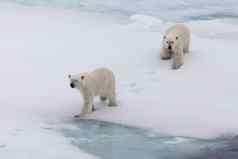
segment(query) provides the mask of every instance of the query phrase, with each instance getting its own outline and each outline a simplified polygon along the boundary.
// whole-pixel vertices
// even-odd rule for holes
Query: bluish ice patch
[[[75,8],[82,7],[81,2],[80,0],[10,0],[8,1],[13,1],[21,4],[35,6],[46,6],[59,7],[57,6],[68,8]]]
[[[116,15],[120,14],[123,15],[130,16],[134,14],[143,14],[156,17],[166,21],[174,21],[181,22],[191,20],[201,20],[209,18],[217,19],[218,18],[230,18],[232,17],[237,18],[238,2],[235,0],[217,1],[219,0],[175,0],[171,1],[165,0],[8,0],[27,5],[46,6],[58,6],[68,8],[72,8],[80,10],[103,13],[111,15]]]
[[[188,158],[191,159],[238,159],[238,136],[236,136],[228,140],[224,143],[224,146],[214,149],[209,148],[204,151],[201,153],[195,156]]]
[[[167,136],[160,133],[138,128],[130,127],[118,124],[94,120],[75,120],[64,124],[62,131],[63,135],[70,140],[71,143],[76,146],[81,150],[99,157],[103,159],[130,159],[134,158],[139,159],[185,159],[200,153],[208,148],[213,149],[223,146],[223,140],[204,140],[186,137],[172,136]]]
[[[189,16],[190,15],[186,16],[186,19],[195,20],[205,20],[220,19],[237,19],[238,21],[238,13],[224,13],[220,12],[222,13],[207,14],[201,15],[196,15],[198,16],[193,15]]]

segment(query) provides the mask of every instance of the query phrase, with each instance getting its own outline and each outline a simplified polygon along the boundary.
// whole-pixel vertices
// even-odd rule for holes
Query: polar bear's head
[[[86,86],[86,82],[88,77],[88,73],[79,73],[81,74],[73,75],[68,75],[68,77],[70,81],[70,87],[73,88],[81,89],[85,87]]]
[[[179,36],[176,36],[168,34],[169,35],[164,35],[163,38],[163,46],[164,48],[169,50],[170,51],[174,50],[177,45],[179,41]]]

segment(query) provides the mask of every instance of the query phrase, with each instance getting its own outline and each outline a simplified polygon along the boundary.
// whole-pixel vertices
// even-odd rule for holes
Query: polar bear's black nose
[[[70,87],[73,88],[75,87],[74,83],[70,83]]]
[[[172,49],[171,45],[169,45],[168,48],[170,51]]]

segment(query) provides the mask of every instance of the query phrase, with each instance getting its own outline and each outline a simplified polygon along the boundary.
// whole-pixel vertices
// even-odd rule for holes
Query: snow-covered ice
[[[106,15],[101,13],[82,12],[75,10],[67,10],[58,8],[34,7],[19,5],[7,2],[0,2],[0,47],[1,57],[0,62],[1,84],[0,82],[1,91],[0,102],[1,106],[0,117],[0,154],[7,158],[80,158],[96,158],[91,155],[81,151],[74,147],[57,131],[50,131],[57,129],[61,122],[70,118],[82,109],[82,100],[79,93],[69,88],[68,74],[94,69],[98,67],[110,67],[116,75],[119,106],[115,108],[108,108],[98,101],[95,102],[97,110],[86,118],[90,118],[146,128],[170,135],[203,138],[211,138],[238,133],[237,113],[238,77],[237,61],[238,23],[237,19],[220,19],[193,21],[187,21],[186,24],[191,28],[192,34],[191,52],[185,58],[185,65],[179,70],[175,71],[170,69],[170,61],[159,61],[159,51],[161,44],[161,38],[164,31],[172,22],[146,15],[136,14],[127,17]]]

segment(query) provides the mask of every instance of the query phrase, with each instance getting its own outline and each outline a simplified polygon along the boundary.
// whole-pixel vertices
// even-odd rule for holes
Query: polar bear
[[[78,117],[87,113],[89,113],[95,110],[93,104],[93,100],[95,96],[100,96],[101,101],[105,101],[108,99],[109,103],[108,106],[115,106],[117,105],[116,101],[115,82],[115,77],[113,73],[113,72],[106,68],[99,68],[91,72],[86,72],[74,75],[68,75],[69,81],[70,79],[70,84],[71,88],[75,88],[79,90],[83,98],[84,102],[84,103],[83,109],[79,116],[78,114],[74,117]]]
[[[173,69],[177,69],[181,67],[183,65],[184,61],[184,53],[188,53],[189,52],[190,38],[190,32],[188,28],[185,25],[181,24],[178,24],[171,26],[165,33],[164,37],[163,35],[162,47],[160,53],[160,57],[162,60],[166,60],[172,58],[173,58],[172,70]]]

